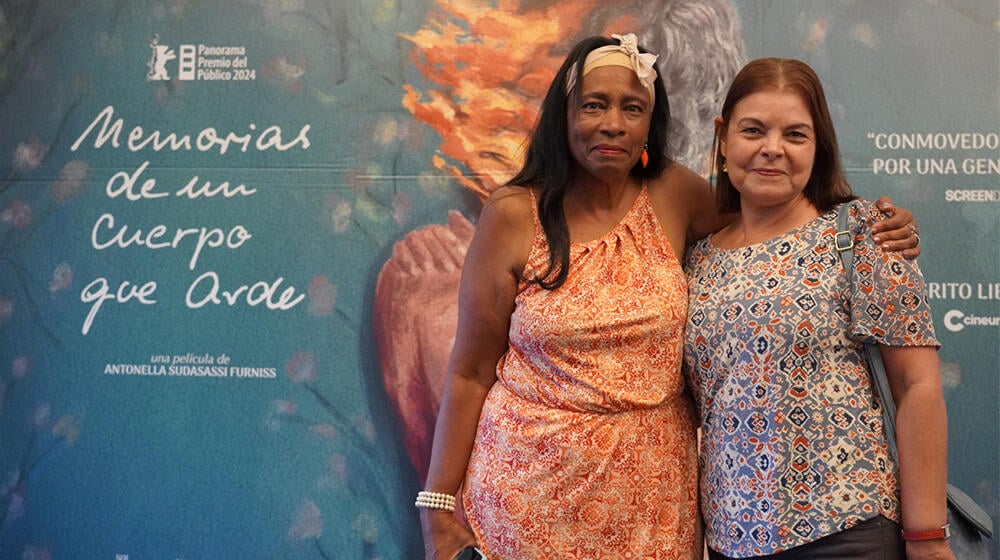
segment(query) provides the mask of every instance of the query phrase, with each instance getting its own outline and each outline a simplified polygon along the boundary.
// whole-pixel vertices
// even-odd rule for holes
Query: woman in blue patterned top
[[[807,64],[789,59],[763,59],[750,62],[735,78],[716,124],[716,201],[720,212],[739,212],[735,221],[688,250],[689,312],[684,353],[685,371],[698,403],[701,418],[702,506],[710,558],[827,559],[953,559],[942,528],[946,523],[946,413],[941,389],[936,340],[925,285],[917,264],[876,246],[866,228],[882,216],[873,203],[858,200],[847,207],[855,236],[855,283],[852,291],[834,243],[837,208],[856,199],[842,173],[834,130],[819,79]],[[890,456],[882,427],[881,409],[860,352],[864,340],[878,342],[897,404],[899,464]]]

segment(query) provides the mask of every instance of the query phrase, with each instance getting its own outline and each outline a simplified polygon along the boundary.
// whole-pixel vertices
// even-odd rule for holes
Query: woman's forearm
[[[920,531],[939,528],[946,523],[947,445],[947,422],[944,402],[939,385],[931,383],[915,383],[904,390],[897,402],[897,444],[899,452],[900,488],[903,529],[910,531]]]
[[[474,444],[480,414],[489,388],[471,379],[457,375],[451,377],[446,386],[436,424],[428,476],[425,486],[426,490],[455,495],[460,488]]]
[[[940,380],[940,369],[937,351],[935,347],[880,347],[897,408],[896,433],[899,464],[899,480],[901,503],[901,524],[904,531],[932,531],[940,529],[947,523],[946,499],[947,471],[947,418]],[[906,542],[906,555],[911,560],[953,560],[954,556],[943,538],[934,538],[930,540],[911,540]]]

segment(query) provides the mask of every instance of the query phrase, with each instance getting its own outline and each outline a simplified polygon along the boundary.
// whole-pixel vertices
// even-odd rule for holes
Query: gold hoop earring
[[[724,173],[728,173],[728,168],[725,159],[723,159],[721,167],[721,171]]]

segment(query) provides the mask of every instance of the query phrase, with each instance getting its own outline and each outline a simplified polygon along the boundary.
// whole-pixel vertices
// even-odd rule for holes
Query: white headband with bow
[[[628,33],[624,35],[613,34],[612,38],[617,39],[620,44],[603,46],[590,52],[584,62],[581,76],[585,76],[593,69],[604,66],[620,66],[629,68],[634,71],[641,84],[646,88],[650,95],[651,103],[655,98],[654,82],[657,76],[655,65],[658,56],[651,53],[641,53],[638,48],[636,34]],[[568,75],[566,90],[567,96],[571,93],[577,82],[577,65],[573,65]]]

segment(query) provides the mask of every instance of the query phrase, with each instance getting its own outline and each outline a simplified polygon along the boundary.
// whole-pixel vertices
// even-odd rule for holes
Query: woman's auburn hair
[[[830,210],[837,204],[856,198],[847,181],[842,169],[838,144],[835,131],[823,89],[819,78],[810,66],[800,60],[781,58],[762,58],[751,61],[743,67],[733,80],[723,105],[714,143],[715,194],[717,209],[723,213],[740,211],[740,194],[732,184],[727,173],[722,170],[725,160],[721,152],[720,140],[726,136],[735,106],[743,99],[752,94],[764,91],[794,92],[803,100],[811,115],[816,143],[816,148],[813,167],[803,194],[821,211]]]

